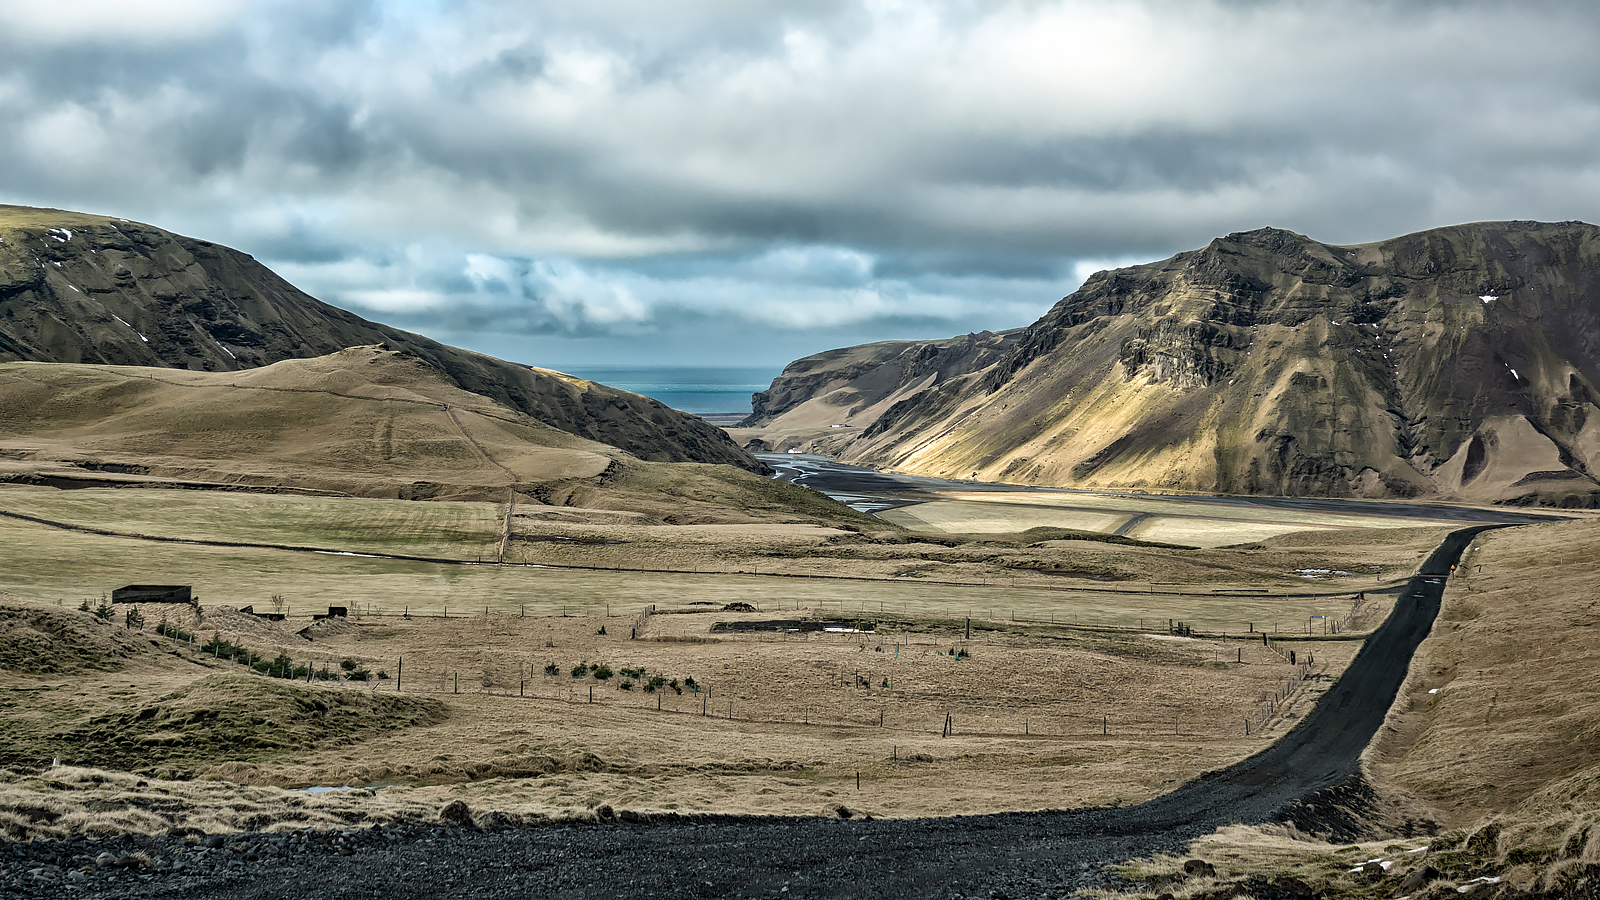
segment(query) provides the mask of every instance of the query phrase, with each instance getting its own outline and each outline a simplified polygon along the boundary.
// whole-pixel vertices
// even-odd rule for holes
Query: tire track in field
[[[446,405],[444,410],[457,429],[461,436],[474,448],[483,459],[503,472],[513,485],[519,481],[517,475],[494,459],[485,449],[467,430],[453,407]]]

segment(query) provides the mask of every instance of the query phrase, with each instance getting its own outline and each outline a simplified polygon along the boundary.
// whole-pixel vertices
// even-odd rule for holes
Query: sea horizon
[[[614,365],[554,367],[571,375],[653,398],[674,409],[694,414],[748,415],[751,411],[751,394],[767,389],[782,370],[780,366]]]

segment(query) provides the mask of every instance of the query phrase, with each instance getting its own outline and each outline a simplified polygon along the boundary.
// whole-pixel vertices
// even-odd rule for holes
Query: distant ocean
[[[749,415],[751,409],[751,394],[767,389],[782,367],[630,366],[566,367],[560,370],[582,378],[650,397],[676,409],[695,414]]]

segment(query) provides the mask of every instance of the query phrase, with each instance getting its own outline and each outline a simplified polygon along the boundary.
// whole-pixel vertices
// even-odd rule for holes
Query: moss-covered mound
[[[235,675],[210,675],[142,707],[96,717],[78,729],[62,736],[60,751],[63,762],[129,769],[160,764],[215,763],[227,760],[258,760],[271,755],[358,742],[380,732],[441,722],[448,716],[445,705],[438,700],[377,693],[365,690],[312,687],[258,677]]]
[[[25,605],[0,605],[0,670],[36,674],[63,674],[94,670],[114,670],[121,667],[126,659],[145,649],[130,633],[88,613],[70,609]]]

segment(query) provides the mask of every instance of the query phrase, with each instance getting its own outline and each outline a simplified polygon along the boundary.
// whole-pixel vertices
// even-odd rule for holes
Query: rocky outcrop
[[[924,474],[1064,486],[1328,496],[1433,497],[1482,502],[1590,506],[1600,501],[1600,229],[1581,223],[1502,222],[1461,225],[1365,245],[1335,247],[1277,228],[1235,233],[1168,260],[1097,274],[1028,328],[976,342],[903,343],[833,351],[793,363],[775,383],[744,436],[827,450],[848,461]],[[891,402],[854,408],[848,431],[807,435],[805,410],[821,387],[868,384]],[[932,379],[903,364],[925,353],[951,356]]]
[[[611,445],[650,461],[728,463],[759,472],[767,469],[713,426],[644,397],[545,370],[523,366],[441,344],[421,336],[372,322],[306,295],[248,255],[229,248],[129,221],[60,211],[0,206],[0,360],[118,364],[214,371],[248,370],[287,359],[319,357],[348,347],[381,344],[422,357],[468,391],[487,396],[555,428]]]

